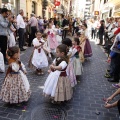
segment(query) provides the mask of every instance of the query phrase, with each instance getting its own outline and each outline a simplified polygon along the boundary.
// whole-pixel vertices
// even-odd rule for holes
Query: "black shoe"
[[[108,73],[107,73],[103,76],[106,78],[112,78],[112,76]]]
[[[110,82],[119,82],[119,80],[109,79],[107,80]]]
[[[106,45],[101,45],[104,46]]]
[[[107,47],[105,46],[102,47],[105,49],[107,49]]]
[[[110,71],[110,69],[107,69],[106,72],[109,73]]]
[[[27,49],[21,48],[20,51],[25,51]]]

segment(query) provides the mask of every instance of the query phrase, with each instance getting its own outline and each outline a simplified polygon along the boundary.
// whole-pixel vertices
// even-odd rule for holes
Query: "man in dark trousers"
[[[38,22],[35,16],[36,15],[32,13],[31,16],[31,17],[28,23],[30,25],[31,29],[31,38],[29,40],[29,46],[31,46],[33,40],[36,36],[35,35],[37,31],[38,26]]]
[[[10,28],[9,18],[8,13],[9,15],[8,9],[4,8],[2,10],[1,8],[0,21],[0,48],[2,53],[4,57],[4,61],[6,65],[7,63],[6,56],[7,44],[7,40],[9,35],[8,30],[9,26]]]
[[[69,25],[69,21],[68,21],[66,16],[64,16],[63,19],[62,26],[63,28],[62,39],[66,38],[67,32],[69,30],[65,29],[64,28],[64,27]]]
[[[19,37],[19,47],[21,51],[22,51],[26,50],[23,48],[24,44],[24,39],[25,27],[25,23],[23,19],[24,13],[25,12],[21,9],[19,12],[19,15],[17,17],[17,25]]]

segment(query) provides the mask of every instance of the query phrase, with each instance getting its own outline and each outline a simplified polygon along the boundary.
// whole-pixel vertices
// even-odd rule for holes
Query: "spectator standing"
[[[69,23],[66,16],[65,17],[64,15],[62,24],[63,30],[62,38],[64,38],[62,39],[66,38],[67,32],[67,28],[63,28],[69,25]]]
[[[97,28],[95,21],[94,20],[90,21],[92,22],[91,27],[91,35],[92,39],[95,39],[96,35],[96,26]]]
[[[38,26],[38,22],[34,14],[32,12],[31,17],[28,23],[31,27],[31,37],[29,41],[29,46],[31,46],[32,42],[32,41],[35,37],[35,33],[37,32]]]
[[[98,45],[102,45],[103,44],[103,40],[104,30],[105,26],[104,25],[104,20],[101,20],[100,23],[101,25],[98,32],[99,36],[99,39],[100,41]]]
[[[48,22],[45,16],[44,18],[44,29],[46,29]]]
[[[44,31],[44,18],[43,20],[41,16],[39,16],[38,24],[39,30],[42,34]]]
[[[23,18],[24,12],[22,9],[19,11],[19,15],[17,17],[17,25],[19,37],[19,47],[21,51],[22,51],[26,50],[23,48],[24,44],[24,39],[25,27],[25,23]]]
[[[6,56],[7,44],[7,40],[9,35],[8,30],[9,26],[10,26],[8,14],[8,9],[4,8],[2,10],[1,8],[0,21],[0,45],[1,51],[4,57],[4,61],[6,65],[7,63]]]

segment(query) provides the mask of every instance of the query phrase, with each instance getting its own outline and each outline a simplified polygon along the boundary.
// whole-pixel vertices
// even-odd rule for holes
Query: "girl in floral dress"
[[[67,69],[67,74],[69,78],[71,83],[71,87],[74,87],[77,83],[75,74],[73,66],[73,54],[72,50],[73,52],[72,46],[72,42],[69,38],[65,38],[62,43],[68,46],[69,51],[68,54],[69,59],[70,57],[69,63]]]
[[[79,54],[82,50],[79,44],[80,44],[79,38],[74,38],[73,43],[73,48],[72,52],[73,60],[73,64],[76,77],[77,76],[82,75],[83,67],[82,68],[82,63],[80,61],[80,55]]]
[[[10,57],[8,61],[9,65],[6,75],[5,79],[3,83],[2,88],[0,92],[0,97],[2,100],[3,101],[9,103],[20,103],[24,101],[28,101],[29,98],[31,93],[30,92],[30,86],[28,80],[26,76],[26,71],[25,67],[21,61],[19,61],[19,57],[20,51],[18,47],[15,46],[10,48],[9,49],[7,52],[8,56]]]
[[[72,97],[72,93],[73,93],[70,82],[69,77],[68,79],[66,71],[69,59],[68,60],[67,53],[67,46],[63,44],[57,47],[56,52],[57,58],[54,60],[52,65],[50,65],[50,69],[49,71],[50,73],[44,85],[44,89],[43,92],[45,96],[49,96],[54,100],[52,101],[60,102],[70,100]]]
[[[41,38],[42,36],[40,32],[38,31],[37,30],[36,37],[37,38],[33,39],[33,42],[34,50],[30,58],[29,63],[29,67],[31,68],[35,68],[38,75],[43,74],[44,74],[42,70],[42,68],[43,68],[48,66],[48,60],[46,55],[44,51],[44,48],[46,51],[46,48],[44,46],[45,41]]]

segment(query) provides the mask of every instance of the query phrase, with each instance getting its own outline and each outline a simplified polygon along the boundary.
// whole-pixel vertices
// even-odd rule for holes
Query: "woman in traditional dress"
[[[19,61],[19,57],[20,51],[18,47],[15,46],[10,48],[9,49],[7,52],[8,56],[10,57],[8,61],[9,65],[6,75],[5,79],[3,83],[2,88],[0,92],[0,97],[2,100],[3,101],[9,103],[20,103],[24,101],[28,101],[29,98],[31,93],[30,90],[30,86],[28,80],[26,76],[26,71],[25,67],[21,61]]]
[[[52,65],[50,65],[50,71],[49,71],[50,73],[44,85],[44,89],[43,92],[45,96],[50,96],[50,99],[51,97],[53,101],[58,102],[66,101],[71,99],[72,97],[72,92],[73,94],[72,88],[70,82],[70,80],[68,79],[66,71],[69,59],[68,60],[67,53],[67,46],[63,44],[57,47],[56,52],[57,58],[54,60]]]
[[[87,28],[87,24],[83,24],[82,28],[84,32],[82,33],[84,37],[84,39],[82,39],[80,43],[82,48],[82,52],[83,52],[85,58],[93,56],[92,55],[92,51],[91,46],[89,40],[88,32]]]

